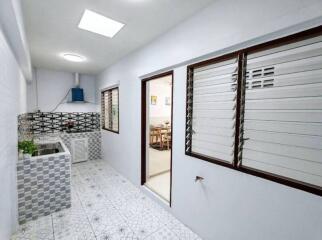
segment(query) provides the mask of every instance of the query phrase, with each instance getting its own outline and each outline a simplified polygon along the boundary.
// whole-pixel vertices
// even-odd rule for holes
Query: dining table
[[[150,144],[151,145],[153,146],[158,145],[158,146],[162,151],[165,145],[166,145],[167,149],[169,150],[171,146],[171,137],[170,139],[171,133],[171,126],[169,125],[166,126],[157,126],[151,127],[150,131],[156,138],[156,142],[151,141]]]

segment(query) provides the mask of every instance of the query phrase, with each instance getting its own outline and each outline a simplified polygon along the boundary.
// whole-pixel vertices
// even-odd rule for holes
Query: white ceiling
[[[145,45],[155,38],[173,27],[199,10],[200,10],[215,0],[23,0],[22,5],[27,36],[31,52],[31,57],[33,66],[66,71],[96,74],[100,72],[105,68],[136,49]],[[91,10],[126,24],[124,28],[112,39],[86,31],[77,28],[78,24],[85,9]],[[88,61],[81,63],[75,63],[67,62],[58,55],[62,52],[71,52],[78,53],[86,57]]]

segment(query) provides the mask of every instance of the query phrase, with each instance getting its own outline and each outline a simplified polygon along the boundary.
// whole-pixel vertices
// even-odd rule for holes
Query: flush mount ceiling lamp
[[[78,27],[81,29],[96,33],[111,38],[115,36],[115,34],[119,32],[124,26],[124,24],[116,21],[94,12],[86,9],[79,23]]]
[[[73,62],[82,62],[86,60],[87,59],[83,56],[77,54],[71,53],[63,53],[59,55],[64,58],[66,60]]]

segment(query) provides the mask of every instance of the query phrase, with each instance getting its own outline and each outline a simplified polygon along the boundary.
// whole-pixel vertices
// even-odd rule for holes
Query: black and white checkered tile
[[[74,113],[60,112],[34,112],[22,114],[18,116],[18,130],[20,137],[28,133],[35,135],[53,133],[66,131],[67,132],[87,132],[96,131],[100,130],[100,114],[95,112]]]
[[[71,160],[69,153],[52,157],[27,158],[18,160],[17,167],[18,201],[18,219],[19,223],[24,223],[27,221],[37,219],[38,217],[48,215],[71,206]]]
[[[87,138],[88,140],[88,160],[92,160],[101,159],[101,132],[99,131],[95,131],[91,132],[71,133],[61,133],[60,136],[66,146],[69,150],[71,153],[71,140],[74,139]]]

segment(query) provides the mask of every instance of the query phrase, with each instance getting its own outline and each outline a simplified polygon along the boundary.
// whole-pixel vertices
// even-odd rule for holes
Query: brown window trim
[[[102,131],[103,130],[111,132],[118,134],[119,134],[119,131],[117,131],[109,129],[102,127]]]
[[[119,86],[115,86],[117,87],[114,87],[102,90],[101,92],[101,96],[105,94],[104,93],[109,91],[111,92],[116,89],[117,89],[118,93],[118,131],[113,130],[111,129],[105,128],[105,125],[102,119],[101,123],[102,121],[102,128],[100,129],[111,132],[118,134],[119,134],[120,128],[120,123],[119,118],[120,120],[119,103]],[[103,112],[104,105],[101,101],[101,117],[103,120],[105,116],[102,115],[105,114],[105,109]]]
[[[243,65],[247,57],[247,54],[253,53],[296,42],[318,36],[322,34],[322,25],[317,27],[313,28],[287,36],[243,49],[214,58],[210,59],[187,66],[186,107],[186,113],[185,154],[189,156],[201,159],[209,162],[245,173],[272,181],[317,195],[322,196],[322,187],[299,181],[293,179],[256,169],[251,168],[238,164],[238,147],[240,143],[240,118],[242,109],[241,108],[243,89],[243,73],[246,69]],[[189,94],[192,94],[193,89],[192,88],[190,78],[194,68],[212,64],[238,56],[238,68],[237,91],[236,123],[235,132],[234,160],[232,165],[231,164],[220,159],[208,157],[192,152],[191,148],[187,148],[187,139],[190,139],[189,143],[191,147],[191,139],[188,137],[192,134],[188,130],[188,115],[192,115],[193,108],[192,110],[193,94],[189,99]]]

